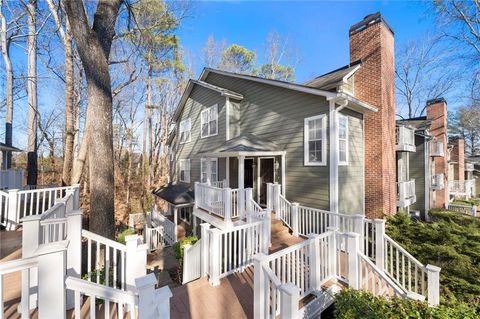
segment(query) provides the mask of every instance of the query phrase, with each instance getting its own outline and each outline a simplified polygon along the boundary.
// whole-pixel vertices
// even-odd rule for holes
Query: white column
[[[298,237],[299,235],[299,231],[298,233],[299,227],[299,203],[292,203],[291,208],[291,214],[292,231],[292,235]]]
[[[245,204],[246,216],[247,222],[250,222],[252,219],[252,217],[257,217],[259,216],[254,216],[253,207],[253,189],[251,188],[246,188],[245,191]]]
[[[440,299],[440,294],[439,277],[441,269],[442,268],[435,266],[430,264],[426,266],[428,282],[427,281],[428,292],[427,290],[428,299],[428,303],[430,306],[434,306],[439,305]]]
[[[227,181],[226,185],[223,186],[226,187],[230,187],[230,166],[229,168],[230,158],[228,157],[225,158],[226,163],[225,167],[226,171],[225,178],[226,176],[226,181]]]
[[[330,170],[330,180],[329,184],[330,204],[330,211],[338,213],[338,151],[338,137],[337,112],[335,109],[335,102],[330,100],[329,109],[329,148],[330,160],[329,164]]]
[[[244,163],[245,157],[243,156],[239,156],[238,159],[238,208],[239,212],[238,213],[240,217],[244,217],[245,207],[245,198],[244,200],[245,195],[243,189],[244,191]]]
[[[300,318],[299,308],[300,290],[297,286],[292,283],[287,283],[280,286],[281,298],[281,304],[280,302],[281,310],[281,318],[297,319]]]
[[[265,313],[265,309],[268,308],[265,298],[265,292],[267,288],[266,285],[266,277],[263,270],[263,262],[266,258],[266,254],[260,253],[254,256],[253,255],[254,275],[254,319],[263,319],[269,317],[269,313]]]
[[[66,318],[65,272],[66,266],[66,253],[68,241],[64,241],[40,246],[36,253],[38,257],[38,318]]]
[[[127,251],[126,252],[126,267],[125,271],[126,275],[126,283],[127,289],[134,289],[135,285],[135,279],[146,275],[146,271],[147,255],[148,246],[142,243],[141,236],[135,235],[125,237]]]
[[[310,262],[309,269],[311,270],[310,277],[310,285],[312,289],[319,291],[321,290],[321,269],[322,265],[321,264],[319,235],[315,234],[311,234],[308,236],[309,244],[309,252],[310,256],[309,260]]]
[[[221,258],[220,249],[220,244],[221,232],[218,228],[214,228],[209,231],[210,233],[210,249],[210,276],[209,281],[212,286],[216,286],[220,285]]]
[[[345,233],[347,242],[347,250],[348,258],[347,256],[348,268],[348,273],[347,275],[349,287],[355,289],[359,289],[360,284],[359,281],[359,260],[358,256],[359,244],[359,234],[351,232]]]
[[[6,226],[7,230],[15,230],[19,221],[19,216],[17,216],[17,211],[19,211],[19,207],[20,203],[18,198],[18,194],[19,190],[17,189],[12,189],[8,191],[8,198],[7,219],[7,224]]]
[[[384,258],[385,248],[384,244],[385,244],[384,238],[385,234],[385,220],[381,219],[374,219],[375,231],[375,261],[376,265],[379,269],[383,271],[385,263]]]
[[[67,238],[69,241],[67,252],[67,276],[71,276],[76,278],[80,278],[81,273],[82,243],[82,210],[76,210],[67,214]],[[67,309],[72,309],[74,306],[74,294],[72,290],[67,290]]]
[[[281,181],[282,189],[282,193],[286,198],[286,155],[284,154],[282,154],[281,159]]]

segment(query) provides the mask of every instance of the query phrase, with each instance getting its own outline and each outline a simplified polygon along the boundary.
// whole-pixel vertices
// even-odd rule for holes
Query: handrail
[[[19,259],[12,260],[8,261],[0,262],[0,275],[4,275],[10,273],[16,272],[35,267],[38,265],[38,258],[37,256],[34,256],[30,257]]]
[[[67,289],[71,290],[78,291],[86,295],[93,296],[112,301],[119,303],[137,304],[138,297],[131,291],[127,291],[114,288],[92,282],[88,281],[82,279],[69,276],[65,282]]]
[[[280,280],[268,265],[268,263],[264,263],[263,265],[262,263],[262,268],[272,283],[276,288],[279,288],[282,284],[282,282]]]
[[[415,263],[416,263],[418,267],[425,268],[425,266],[401,246],[390,237],[389,236],[385,234],[384,237],[386,241],[390,242],[393,246],[399,250]]]
[[[82,229],[82,237],[93,240],[102,244],[104,244],[119,250],[125,251],[126,253],[126,245],[124,245],[120,243],[104,237],[84,229]]]

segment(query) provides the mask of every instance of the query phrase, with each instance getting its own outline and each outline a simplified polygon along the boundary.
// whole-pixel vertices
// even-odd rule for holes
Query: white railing
[[[434,141],[430,142],[430,156],[441,157],[443,157],[445,154],[444,150],[444,146],[443,142],[439,141]]]
[[[155,209],[153,209],[150,215],[152,225],[155,229],[157,226],[161,226],[163,232],[162,234],[165,245],[173,245],[177,240],[177,236],[176,227],[175,223],[170,220],[159,211]],[[148,214],[147,217],[148,220]]]
[[[227,219],[231,218],[231,211],[227,208],[231,202],[231,190],[226,188],[226,190],[205,184],[195,183],[195,200],[197,206],[220,217]]]
[[[44,213],[40,217],[40,230],[39,234],[40,238],[40,244],[42,244],[59,241],[66,239],[67,235],[67,228],[66,205],[62,203],[57,203]],[[69,211],[73,211],[70,208]]]
[[[392,278],[395,283],[408,292],[413,292],[419,295],[426,296],[427,286],[427,272],[426,267],[392,239],[388,235],[384,235],[384,247],[385,251],[384,256],[384,271]]]
[[[83,297],[88,297],[89,301],[89,318],[93,319],[96,318],[97,307],[96,304],[97,301],[102,301],[104,310],[104,318],[111,318],[115,311],[118,318],[123,318],[127,313],[129,318],[137,318],[137,310],[136,306],[138,302],[135,293],[131,291],[125,291],[109,287],[73,277],[68,277],[65,283],[67,289],[74,292],[74,310],[75,318],[82,318],[81,314],[82,300]]]
[[[0,225],[7,228],[7,227],[11,228],[15,225],[13,223],[18,224],[18,220],[14,220],[9,222],[8,210],[9,204],[8,202],[9,198],[9,194],[3,191],[0,191]]]
[[[465,170],[468,171],[474,171],[474,164],[472,163],[465,163]]]
[[[442,172],[441,174],[437,174],[432,176],[432,185],[431,185],[433,190],[440,190],[444,189],[444,179],[445,181],[444,175]]]
[[[227,192],[225,199],[226,201],[230,201],[232,203],[230,204],[231,210],[231,218],[235,218],[239,216],[240,214],[240,210],[241,200],[239,196],[241,192],[240,190],[236,189],[231,189],[230,195],[229,197]]]
[[[28,216],[37,215],[41,214],[47,210],[51,207],[57,203],[57,199],[65,197],[67,191],[74,191],[76,187],[72,186],[65,186],[67,187],[44,188],[40,189],[24,190],[18,191],[17,195],[18,197],[17,201],[18,203],[18,214],[20,218]]]
[[[24,175],[24,171],[20,169],[10,169],[6,170],[0,170],[0,189],[21,189],[23,184]]]
[[[472,180],[465,180],[465,184],[466,192],[468,197],[476,197],[476,189],[475,180],[471,179]]]
[[[201,264],[202,253],[201,249],[202,239],[199,239],[195,244],[191,245],[188,244],[184,245],[183,258],[182,280],[182,284],[185,284],[190,281],[200,277],[201,275],[201,267],[197,266]]]
[[[455,203],[449,203],[447,207],[448,210],[476,217],[477,213],[477,207],[475,206],[466,205]]]
[[[474,197],[476,194],[475,184],[475,180],[466,180],[462,181],[458,180],[452,180],[454,181],[449,181],[449,190],[451,194],[469,197]]]
[[[388,299],[393,297],[406,298],[406,293],[402,290],[387,276],[366,256],[362,253],[358,251],[359,265],[359,277],[360,281],[359,285],[359,289],[367,291],[377,296],[382,296]]]
[[[278,211],[279,212],[275,211],[277,215],[278,214],[277,218],[281,219],[289,228],[292,228],[292,203],[289,202],[283,195],[279,194],[278,199],[278,206],[279,204]]]
[[[397,206],[401,207],[405,207],[410,205],[414,203],[416,201],[415,188],[415,181],[413,178],[412,180],[400,182],[397,182]]]
[[[412,151],[414,152],[416,150],[415,145],[415,130],[412,128],[407,127],[403,126],[398,126],[396,130],[396,140],[397,150],[402,151]]]
[[[163,226],[160,226],[152,227],[148,225],[145,225],[144,233],[145,237],[145,242],[148,246],[149,252],[165,247],[167,243],[165,236],[165,230]]]
[[[218,188],[227,188],[228,186],[227,180],[224,180],[220,181],[215,181],[211,182],[211,185]]]

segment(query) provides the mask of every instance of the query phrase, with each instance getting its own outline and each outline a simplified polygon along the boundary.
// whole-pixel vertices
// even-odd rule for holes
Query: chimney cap
[[[446,100],[442,97],[437,97],[439,98],[435,98],[433,99],[427,100],[426,104],[427,106],[430,105],[439,103],[443,103],[447,104]]]
[[[385,20],[379,11],[375,13],[369,14],[368,15],[364,17],[364,19],[350,27],[349,32],[350,36],[361,31],[365,29],[369,26],[380,22],[383,22],[385,26],[389,29],[393,36],[394,32],[393,30],[390,26]]]

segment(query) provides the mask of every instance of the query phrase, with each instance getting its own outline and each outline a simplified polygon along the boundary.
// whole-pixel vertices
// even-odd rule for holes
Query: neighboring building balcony
[[[416,151],[415,142],[415,129],[404,126],[397,126],[396,131],[396,150],[399,151],[414,152]]]
[[[436,191],[437,190],[441,190],[445,188],[444,181],[444,174],[442,173],[443,174],[439,174],[432,176],[432,182],[431,186],[432,190]]]
[[[445,155],[443,142],[437,141],[432,141],[430,144],[430,156],[435,157],[444,157]]]
[[[474,164],[472,163],[465,163],[465,171],[474,171]]]
[[[475,180],[471,179],[473,180],[467,180],[461,181],[457,180],[451,181],[449,183],[449,191],[451,195],[456,196],[460,196],[469,198],[470,197],[474,197],[476,193],[475,184]]]
[[[403,208],[411,205],[416,202],[415,185],[415,180],[408,180],[410,181],[397,182],[397,206],[401,208]]]

